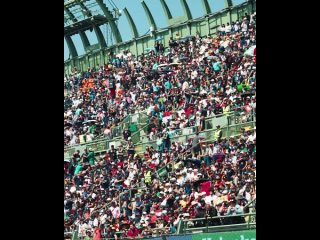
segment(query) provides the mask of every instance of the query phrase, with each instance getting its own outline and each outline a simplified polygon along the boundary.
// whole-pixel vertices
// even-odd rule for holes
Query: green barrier
[[[256,230],[249,230],[247,231],[239,231],[229,232],[213,233],[197,234],[192,236],[192,240],[256,240]]]

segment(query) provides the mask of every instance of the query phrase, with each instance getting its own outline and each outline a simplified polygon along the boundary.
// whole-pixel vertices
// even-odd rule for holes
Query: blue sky
[[[119,9],[123,9],[126,7],[131,15],[131,16],[136,24],[139,34],[142,35],[146,33],[149,29],[148,21],[141,4],[141,0],[113,0],[113,2]],[[162,28],[167,26],[167,24],[164,13],[159,0],[144,0],[153,15],[158,28]],[[123,13],[118,20],[118,27],[120,32],[122,36],[123,41],[130,40],[132,37],[130,29],[126,17]],[[200,0],[187,0],[187,3],[190,9],[193,19],[204,15],[204,11]],[[175,17],[183,15],[183,11],[181,5],[180,0],[165,0],[174,18]],[[220,10],[224,8],[224,0],[208,0],[210,6],[212,11],[215,12]],[[75,34],[72,38],[77,49],[79,55],[84,54],[84,50],[79,36]],[[97,41],[94,32],[86,31],[90,44],[94,44],[98,42]],[[64,59],[66,60],[69,56],[69,51],[64,40]],[[102,33],[105,37],[108,36],[108,30],[106,26],[101,26]],[[233,0],[234,6],[245,1],[246,0]],[[104,0],[104,1],[108,7],[112,8],[108,0]],[[107,37],[107,44],[112,45],[111,39]],[[95,1],[89,1],[90,3]]]

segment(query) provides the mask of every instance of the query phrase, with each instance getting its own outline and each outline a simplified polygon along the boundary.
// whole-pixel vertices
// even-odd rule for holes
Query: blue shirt
[[[165,85],[166,89],[170,89],[171,87],[171,82],[170,81],[166,81],[164,85]]]
[[[217,62],[213,63],[213,68],[215,71],[219,71],[221,69],[220,66],[220,62]]]

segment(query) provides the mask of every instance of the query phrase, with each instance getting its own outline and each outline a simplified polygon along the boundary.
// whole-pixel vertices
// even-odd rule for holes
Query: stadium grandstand
[[[64,0],[64,32],[65,48],[64,71],[64,239],[81,240],[131,239],[192,240],[214,239],[225,240],[256,240],[256,0],[207,0]]]

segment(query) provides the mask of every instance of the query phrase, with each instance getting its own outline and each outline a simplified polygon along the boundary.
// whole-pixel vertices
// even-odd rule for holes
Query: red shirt
[[[123,167],[124,163],[125,162],[119,161],[117,164],[117,166],[121,166],[121,169]]]
[[[94,236],[93,240],[101,240],[101,229],[98,228],[94,230]]]
[[[155,169],[155,163],[151,162],[149,165],[149,166],[151,169]]]
[[[157,216],[156,215],[152,215],[151,220],[150,218],[150,223],[155,223],[156,219],[157,221]]]
[[[163,117],[168,117],[172,115],[172,113],[170,112],[164,112]]]
[[[137,237],[139,233],[138,229],[134,227],[133,229],[130,228],[127,233],[128,238],[129,237],[133,237],[133,238]]]
[[[169,222],[170,218],[169,220],[169,216],[165,215],[161,217],[163,218],[162,219],[168,222]]]

